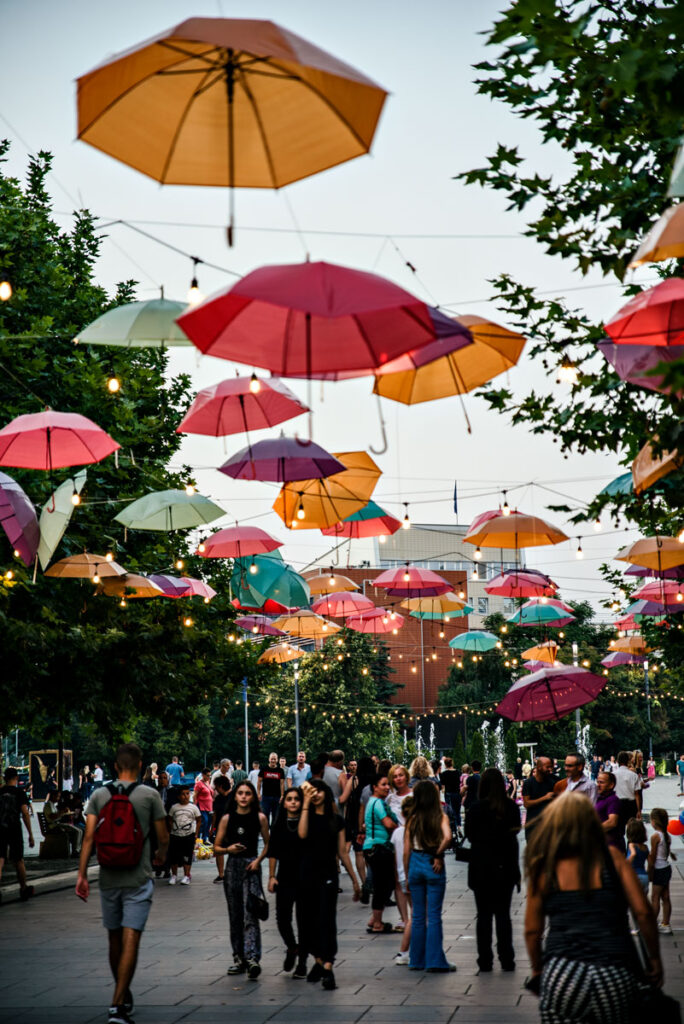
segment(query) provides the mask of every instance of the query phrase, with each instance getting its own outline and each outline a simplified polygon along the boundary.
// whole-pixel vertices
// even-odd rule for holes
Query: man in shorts
[[[109,937],[109,962],[115,981],[114,995],[109,1010],[109,1024],[132,1024],[133,999],[130,987],[135,970],[140,940],[150,911],[154,886],[150,856],[150,834],[155,831],[158,843],[154,864],[164,864],[169,838],[166,823],[166,812],[157,791],[137,784],[142,764],[142,752],[135,743],[119,745],[116,755],[117,782],[129,795],[134,812],[142,828],[144,843],[140,862],[131,868],[114,868],[100,867],[99,882],[103,922]],[[86,809],[86,828],[81,851],[76,894],[86,902],[89,895],[87,876],[88,863],[93,847],[96,828],[101,811],[111,798],[111,791],[105,787],[94,791]]]
[[[24,861],[22,819],[28,832],[30,848],[35,846],[29,811],[29,803],[25,792],[18,785],[18,773],[16,768],[8,767],[5,771],[5,785],[0,788],[0,878],[6,861],[10,860],[14,865],[20,887],[20,900],[25,901],[34,895],[34,887],[27,884],[26,870]]]

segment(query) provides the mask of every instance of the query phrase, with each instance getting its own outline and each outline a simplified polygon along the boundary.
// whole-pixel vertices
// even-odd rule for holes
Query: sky
[[[506,107],[476,94],[474,63],[492,57],[483,37],[504,1],[426,0],[419,5],[399,0],[348,0],[342,5],[310,0],[235,2],[208,0],[190,5],[171,0],[119,0],[115,5],[98,0],[1,0],[0,64],[5,82],[0,107],[0,135],[12,139],[9,172],[23,177],[28,152],[46,149],[55,154],[50,183],[60,224],[67,226],[73,210],[86,205],[101,221],[104,239],[96,277],[110,290],[122,279],[136,278],[141,300],[160,294],[184,301],[192,274],[192,261],[120,224],[103,226],[122,219],[182,250],[240,275],[266,264],[324,260],[379,273],[448,312],[476,313],[506,323],[490,300],[490,280],[505,271],[541,291],[567,298],[593,316],[607,319],[622,304],[620,287],[592,273],[585,277],[523,236],[525,218],[506,210],[503,196],[452,180],[459,172],[481,166],[497,144],[518,145],[531,171],[563,177],[567,160],[558,148],[542,144],[533,122],[516,119]],[[163,186],[76,139],[76,78],[109,57],[192,16],[270,18],[364,72],[390,92],[370,154],[280,190],[239,190],[236,197],[237,239],[233,249],[226,247],[227,193],[221,189]],[[499,503],[504,488],[510,503],[565,527],[564,516],[546,511],[547,504],[587,501],[624,469],[614,453],[562,456],[550,436],[536,436],[489,409],[484,401],[470,395],[464,399],[473,434],[468,433],[458,397],[410,407],[383,401],[388,449],[375,457],[383,472],[373,499],[399,517],[407,501],[412,522],[431,524],[454,523],[453,488],[458,482],[460,523]],[[270,509],[278,486],[230,480],[215,469],[245,441],[238,435],[222,439],[187,437],[177,461],[191,465],[200,491],[220,503],[231,522],[254,522],[286,541],[282,553],[299,571],[330,547],[318,531],[289,532]],[[329,450],[382,449],[381,425],[370,379],[331,384],[287,382],[305,400],[312,395],[315,440]],[[602,531],[569,527],[570,543],[527,551],[527,563],[552,574],[567,599],[598,601],[609,594],[597,571],[632,536],[607,524]],[[171,351],[170,371],[190,373],[196,389],[235,375],[235,365],[184,349]],[[561,393],[563,389],[525,354],[506,379],[516,395],[532,386]],[[236,277],[200,265],[199,285],[205,295],[229,287]],[[306,418],[285,423],[287,433],[307,434]],[[582,534],[583,560],[576,559],[577,535]]]

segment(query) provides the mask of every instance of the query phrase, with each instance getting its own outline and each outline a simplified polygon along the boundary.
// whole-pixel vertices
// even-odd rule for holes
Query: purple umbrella
[[[220,471],[235,479],[285,482],[324,478],[346,470],[346,466],[335,457],[313,442],[297,438],[280,437],[276,439],[268,439],[257,442],[235,453],[220,467]]]
[[[606,684],[606,678],[595,675],[586,669],[557,663],[544,668],[515,682],[495,709],[497,713],[513,721],[533,721],[556,720],[594,700]]]
[[[608,654],[600,663],[608,669],[620,666],[629,665],[642,665],[644,658],[628,652],[615,651]]]
[[[192,585],[179,578],[164,574],[154,574],[147,577],[160,588],[165,596],[172,598],[180,598],[192,595]]]
[[[670,389],[663,387],[663,374],[649,375],[649,371],[662,363],[670,363],[684,359],[684,345],[665,346],[639,345],[618,345],[607,339],[597,344],[598,348],[606,359],[613,367],[622,380],[647,389],[667,394]]]
[[[0,523],[15,551],[17,551],[26,565],[31,565],[35,558],[40,541],[40,529],[33,504],[18,483],[7,474],[0,472]]]
[[[670,568],[663,570],[659,570],[633,565],[624,574],[628,576],[641,578],[650,577],[661,579],[673,579],[677,580],[684,579],[684,565]]]
[[[255,634],[265,636],[287,636],[286,632],[275,627],[267,616],[259,615],[249,615],[239,617],[235,619],[235,625],[242,629],[247,630]]]

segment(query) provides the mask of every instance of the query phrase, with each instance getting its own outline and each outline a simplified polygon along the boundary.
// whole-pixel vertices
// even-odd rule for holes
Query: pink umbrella
[[[599,342],[597,347],[604,357],[613,367],[622,380],[640,387],[667,394],[670,389],[663,386],[663,373],[650,374],[649,372],[661,364],[674,362],[684,358],[684,345],[632,345],[616,344],[610,340]]]
[[[207,603],[216,595],[216,591],[204,581],[187,577],[181,577],[180,582],[186,584],[189,588],[188,592],[182,596],[199,596],[205,599]]]
[[[371,610],[345,618],[345,627],[362,633],[379,634],[389,633],[402,627],[405,621],[404,616],[397,613],[391,614],[383,607],[375,607]]]
[[[312,610],[317,613],[326,616],[341,617],[361,613],[375,609],[375,605],[370,599],[359,593],[341,591],[325,595],[312,604]]]
[[[643,585],[631,596],[635,600],[639,599],[663,605],[681,605],[684,600],[684,581],[670,580],[654,580]]]
[[[295,438],[280,437],[257,442],[235,453],[220,467],[220,471],[235,479],[285,482],[325,478],[348,469],[342,462],[313,442]]]
[[[21,487],[11,476],[0,472],[0,524],[4,530],[12,547],[20,556],[27,566],[31,565],[35,558],[40,541],[40,529],[33,504]]]
[[[240,558],[272,551],[282,546],[282,542],[278,541],[265,531],[259,528],[246,526],[238,526],[220,530],[206,538],[202,543],[203,549],[195,552],[205,558]]]
[[[495,709],[496,713],[513,721],[533,721],[558,720],[570,712],[596,699],[606,684],[606,678],[598,676],[583,668],[556,663],[516,681]]]
[[[12,466],[50,471],[54,469],[98,462],[119,449],[120,445],[94,422],[79,414],[48,411],[18,416],[0,430],[0,465]]]
[[[438,575],[430,570],[412,567],[407,562],[405,569],[397,568],[388,570],[382,573],[373,580],[373,586],[385,589],[390,596],[403,597],[424,597],[435,596],[446,593],[451,589],[451,585]]]
[[[235,625],[256,635],[271,636],[286,636],[285,631],[279,629],[272,625],[271,620],[267,617],[263,615],[254,614],[239,617],[235,619]]]
[[[543,661],[537,660],[531,660],[523,662],[523,667],[529,671],[527,672],[535,672],[543,668],[547,667],[548,663]]]
[[[271,427],[309,411],[308,407],[278,378],[259,379],[254,376],[232,378],[199,391],[190,408],[177,428],[176,432],[220,436]]]
[[[402,525],[400,521],[386,512],[372,500],[366,506],[330,527],[322,528],[321,533],[327,536],[335,536],[353,538],[360,538],[392,535],[400,529]]]
[[[178,598],[191,596],[191,588],[188,583],[184,578],[179,578],[164,574],[152,574],[147,577],[160,588],[165,596],[172,598]]]
[[[625,304],[605,325],[606,332],[616,344],[659,346],[681,345],[684,340],[684,278],[672,277],[636,295]]]
[[[628,652],[615,651],[608,654],[600,663],[607,668],[612,668],[627,665],[642,665],[644,658]]]
[[[483,587],[488,594],[516,598],[547,596],[552,597],[558,587],[548,576],[535,570],[524,570],[508,570],[499,574]]]
[[[662,570],[657,570],[636,565],[632,565],[625,573],[626,576],[641,578],[647,577],[651,577],[659,579],[680,579],[684,580],[684,565],[677,566]]]
[[[435,334],[428,306],[404,289],[377,275],[327,263],[306,262],[301,264],[260,267],[229,288],[179,316],[178,323],[190,339],[205,354],[265,368],[280,376],[316,377],[356,370],[372,370],[412,349],[434,340]]]

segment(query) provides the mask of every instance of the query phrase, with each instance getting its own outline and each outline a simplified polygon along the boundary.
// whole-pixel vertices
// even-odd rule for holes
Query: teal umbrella
[[[231,591],[242,607],[262,608],[269,600],[288,608],[303,607],[310,603],[310,589],[305,580],[283,561],[278,550],[261,555],[257,555],[252,558],[235,559],[231,583]]]
[[[615,496],[623,494],[629,494],[633,492],[632,472],[631,471],[618,476],[599,492],[600,495]]]
[[[175,321],[178,316],[187,309],[187,304],[162,298],[128,303],[114,308],[103,314],[80,332],[75,339],[76,343],[122,347],[149,347],[190,346],[191,342]]]
[[[114,519],[129,529],[167,531],[189,529],[210,523],[226,515],[225,511],[204,496],[196,493],[189,494],[180,490],[167,490],[148,494],[126,506]]]
[[[455,637],[449,641],[449,646],[454,649],[465,651],[485,652],[493,649],[501,643],[494,634],[486,631],[469,631]]]
[[[37,554],[41,564],[41,568],[45,571],[67,528],[72,514],[76,506],[72,500],[75,494],[79,495],[86,483],[87,471],[83,468],[74,477],[66,480],[55,490],[44,506],[39,519],[40,541]]]
[[[509,623],[523,626],[536,625],[547,625],[559,628],[576,620],[574,616],[563,610],[548,604],[525,605],[505,621]]]
[[[418,610],[411,611],[409,614],[418,619],[429,621],[444,621],[466,616],[472,613],[475,609],[466,603],[461,610],[444,613],[434,612],[422,612]]]

